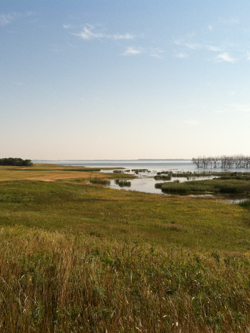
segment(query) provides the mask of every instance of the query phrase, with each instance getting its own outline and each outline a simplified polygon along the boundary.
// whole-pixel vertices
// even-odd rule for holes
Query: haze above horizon
[[[184,0],[170,1],[152,0],[120,1],[82,0],[6,1],[2,0],[0,12],[0,30],[1,42],[0,63],[1,73],[0,77],[1,101],[0,121],[1,143],[0,157],[18,157],[36,160],[120,160],[136,159],[143,160],[143,156],[151,156],[151,160],[184,159],[200,156],[234,155],[238,154],[249,155],[250,149],[250,96],[249,92],[250,70],[250,23],[249,19],[250,1],[214,0],[205,2],[198,0]]]

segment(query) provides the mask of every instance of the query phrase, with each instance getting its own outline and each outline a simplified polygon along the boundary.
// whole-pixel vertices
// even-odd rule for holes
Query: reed
[[[167,175],[161,174],[162,175],[157,175],[153,178],[156,180],[171,180],[171,175]]]
[[[204,180],[192,181],[180,183],[175,182],[167,183],[163,183],[161,187],[162,191],[169,193],[189,194],[192,193],[201,193],[201,194],[205,193],[226,194],[226,193],[231,194],[241,194],[245,193],[245,195],[249,195],[250,191],[250,181],[247,179],[240,180],[232,179],[224,179],[217,178],[210,180]]]
[[[242,255],[216,252],[204,253],[172,247],[166,250],[145,244],[141,247],[132,242],[121,243],[115,240],[110,241],[97,237],[86,238],[63,233],[43,231],[35,228],[15,227],[2,227],[0,235],[0,248],[1,252],[0,263],[0,292],[1,296],[0,309],[0,327],[2,333],[17,332],[138,332],[230,332],[247,333],[250,322],[250,294],[249,285],[250,263],[249,252]]]
[[[130,187],[131,186],[131,182],[127,180],[126,180],[119,179],[115,180],[115,183],[121,187]]]
[[[90,179],[90,182],[93,184],[108,185],[110,185],[110,181],[106,179],[96,178],[92,178],[94,179]]]
[[[75,172],[75,178],[57,181],[16,180],[0,182],[0,333],[40,332],[48,333],[81,332],[93,333],[144,332],[245,333],[249,332],[250,322],[250,264],[249,243],[250,233],[249,202],[241,205],[231,205],[219,202],[213,199],[155,195],[130,191],[119,191],[92,184],[86,173]],[[213,180],[211,184],[248,186],[247,180]],[[124,178],[124,174],[110,174],[109,177]],[[47,179],[53,179],[54,172],[52,167]],[[106,177],[102,173],[95,178]],[[171,184],[178,187],[182,184]]]

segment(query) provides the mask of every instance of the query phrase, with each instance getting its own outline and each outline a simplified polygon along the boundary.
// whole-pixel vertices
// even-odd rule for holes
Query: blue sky
[[[214,0],[207,1],[195,0],[128,0],[34,1],[0,0],[0,120],[1,142],[0,157],[16,157],[36,159],[106,159],[169,158],[190,158],[202,155],[249,154],[250,150],[250,1]]]

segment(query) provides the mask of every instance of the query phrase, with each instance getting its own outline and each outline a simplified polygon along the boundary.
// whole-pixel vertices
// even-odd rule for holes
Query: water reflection
[[[143,175],[140,174],[138,178],[127,181],[123,180],[111,180],[110,186],[106,186],[109,188],[116,189],[121,189],[130,190],[148,193],[158,194],[162,194],[166,195],[166,193],[163,193],[161,189],[160,184],[162,184],[163,180],[155,180],[152,176],[150,177]],[[206,177],[191,177],[187,178],[187,177],[174,178],[174,182],[186,182],[184,181],[198,180],[196,179],[202,180],[216,178],[212,176],[208,176]],[[168,180],[170,181],[163,181],[166,182],[173,182],[173,180]]]
[[[115,180],[115,184],[119,186],[120,187],[131,187],[131,181],[126,180],[122,180],[118,179],[119,180]]]

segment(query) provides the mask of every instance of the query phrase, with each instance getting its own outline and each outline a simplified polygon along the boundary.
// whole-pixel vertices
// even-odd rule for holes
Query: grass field
[[[231,205],[211,199],[180,196],[165,196],[128,191],[107,189],[98,184],[91,184],[90,179],[125,178],[125,174],[103,174],[93,171],[70,167],[66,168],[53,165],[35,165],[32,169],[0,168],[0,288],[0,332],[183,332],[250,332],[250,222],[249,205]]]

